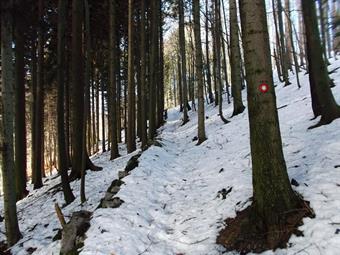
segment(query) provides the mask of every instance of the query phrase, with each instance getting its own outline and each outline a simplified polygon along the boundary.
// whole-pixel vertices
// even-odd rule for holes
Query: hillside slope
[[[193,141],[197,131],[197,117],[195,112],[190,112],[190,122],[182,126],[178,109],[169,109],[167,123],[161,128],[158,140],[163,147],[151,146],[139,159],[139,166],[128,176],[123,179],[125,183],[117,195],[125,201],[118,209],[95,209],[81,254],[86,255],[135,255],[142,254],[165,255],[215,255],[223,253],[223,247],[215,244],[216,237],[226,218],[235,216],[236,212],[248,206],[252,195],[251,162],[249,139],[249,129],[247,111],[240,115],[232,118],[230,123],[226,125],[220,120],[217,109],[210,104],[206,109],[206,129],[208,140],[199,146]],[[290,178],[294,178],[300,185],[293,188],[303,195],[305,200],[309,201],[317,216],[313,219],[306,218],[302,227],[303,237],[292,237],[288,248],[283,250],[269,251],[262,254],[314,254],[331,255],[339,254],[340,246],[340,120],[335,121],[329,125],[311,130],[306,129],[319,120],[309,120],[313,117],[310,100],[308,76],[300,73],[302,87],[299,91],[292,76],[293,85],[284,88],[279,82],[276,89],[283,146]],[[28,254],[29,248],[35,248],[33,254],[58,254],[61,243],[50,240],[60,227],[53,208],[54,202],[62,203],[62,192],[44,194],[54,185],[58,183],[59,179],[48,180],[45,187],[18,203],[20,224],[25,237],[13,248],[13,254]],[[117,178],[118,171],[123,169],[131,155],[126,155],[114,161],[108,161],[109,155],[105,153],[95,157],[95,162],[105,168],[100,172],[89,172],[86,177],[87,185],[88,203],[81,208],[78,200],[63,209],[68,217],[72,211],[82,208],[93,211],[96,207],[113,179]],[[332,76],[337,85],[332,91],[340,103],[340,70]],[[224,116],[232,116],[232,105],[224,105]],[[72,187],[79,195],[79,182],[73,182]],[[330,65],[330,70],[340,66],[340,60]],[[227,193],[224,200],[221,193]],[[1,233],[5,229],[1,224]]]

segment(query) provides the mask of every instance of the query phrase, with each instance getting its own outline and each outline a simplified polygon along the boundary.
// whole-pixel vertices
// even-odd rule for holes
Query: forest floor
[[[118,208],[96,209],[110,183],[117,178],[118,171],[123,170],[128,160],[133,154],[125,155],[113,161],[109,161],[109,153],[99,154],[93,157],[95,163],[103,167],[102,172],[87,172],[86,179],[87,204],[81,206],[78,197],[72,204],[62,208],[65,216],[70,216],[73,211],[83,209],[93,211],[93,215],[81,255],[137,255],[142,254],[165,255],[214,255],[223,254],[224,248],[215,244],[217,235],[223,227],[224,221],[249,205],[252,194],[251,161],[247,110],[238,116],[230,118],[230,124],[223,124],[218,115],[218,109],[209,104],[206,108],[206,131],[208,140],[197,147],[194,138],[197,133],[197,112],[190,112],[190,122],[182,126],[180,113],[177,108],[168,110],[168,121],[159,131],[158,140],[163,147],[152,146],[139,157],[139,166],[123,179],[124,183],[117,195],[125,202]],[[306,129],[319,120],[313,120],[309,88],[308,76],[300,72],[302,88],[297,88],[294,75],[291,76],[292,85],[284,88],[278,81],[276,90],[284,152],[290,178],[295,180],[294,190],[302,194],[305,200],[309,201],[316,215],[314,219],[304,218],[304,225],[299,228],[303,232],[304,236],[290,238],[288,248],[261,253],[267,255],[271,254],[284,255],[288,254],[331,255],[340,254],[340,118],[329,125],[310,130]],[[51,242],[60,225],[54,211],[54,202],[63,203],[62,192],[50,189],[61,181],[52,177],[45,180],[45,186],[18,203],[18,214],[21,230],[24,236],[12,250],[13,254],[59,254],[60,241]],[[340,104],[340,70],[330,76],[335,80],[336,86],[332,91]],[[232,105],[224,104],[224,115],[230,117],[232,113]],[[79,181],[74,181],[72,185],[74,193],[79,195]],[[340,61],[333,62],[329,70],[340,67]],[[2,222],[0,228],[0,240],[4,239],[4,227]],[[1,201],[0,214],[3,215]],[[238,254],[232,252],[224,254]]]

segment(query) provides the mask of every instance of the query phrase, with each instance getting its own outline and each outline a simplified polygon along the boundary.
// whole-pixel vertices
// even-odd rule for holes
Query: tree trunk
[[[285,35],[286,47],[287,57],[288,63],[287,61],[288,67],[292,72],[292,69],[293,61],[292,56],[292,51],[293,53],[292,47],[293,41],[291,40],[292,34],[292,29],[290,23],[291,16],[290,11],[290,0],[285,0],[284,14],[285,18]]]
[[[84,147],[83,141],[84,131],[84,127],[83,123],[84,119],[84,59],[82,47],[83,47],[83,32],[82,28],[83,22],[83,18],[84,4],[82,0],[73,0],[72,3],[72,60],[71,64],[72,74],[72,102],[71,106],[72,118],[72,170],[71,174],[72,178],[81,178]]]
[[[179,98],[180,112],[184,111],[183,110],[183,95],[182,82],[182,78],[181,63],[179,50],[178,49],[177,58],[177,72],[178,84]]]
[[[38,32],[38,51],[37,72],[37,76],[36,99],[35,108],[33,112],[36,116],[34,126],[32,130],[35,134],[35,141],[33,141],[33,146],[35,146],[35,154],[31,156],[33,156],[33,162],[34,167],[32,170],[32,174],[34,189],[38,189],[43,186],[42,181],[42,173],[44,170],[44,144],[43,140],[44,134],[44,75],[43,71],[44,59],[43,24],[43,11],[44,7],[43,0],[39,0],[38,6],[39,8],[39,18],[40,20]]]
[[[320,21],[321,35],[320,33],[321,38],[323,54],[324,59],[326,63],[326,64],[330,64],[328,62],[326,50],[326,33],[325,22],[324,13],[323,2],[322,0],[318,0],[319,13]]]
[[[147,146],[147,124],[146,113],[147,109],[146,100],[146,85],[147,87],[146,78],[146,33],[145,29],[146,23],[145,17],[146,13],[146,0],[141,0],[141,19],[140,24],[141,42],[140,46],[141,60],[141,96],[140,100],[141,110],[141,140],[142,144],[141,145],[142,149],[145,149]]]
[[[133,6],[134,0],[129,0],[128,31],[128,107],[127,138],[127,148],[128,154],[136,150],[136,145],[135,122],[135,95],[135,91],[134,68],[134,31],[133,33],[134,27],[133,25],[134,21]]]
[[[288,61],[288,57],[284,33],[282,12],[283,12],[282,2],[281,0],[277,0],[278,11],[277,16],[278,14],[278,21],[279,29],[280,43],[282,66],[283,79],[285,83],[285,86],[290,85],[288,73],[289,66]]]
[[[302,12],[300,11],[298,15],[299,27],[300,40],[299,40],[300,62],[300,66],[304,66],[305,64],[306,57],[305,52],[306,47],[305,38],[305,29],[303,17]],[[302,9],[302,5],[301,1],[303,0],[299,0],[299,8],[300,10]]]
[[[188,110],[187,106],[188,104],[187,77],[186,56],[186,52],[185,45],[186,47],[185,38],[184,15],[184,4],[183,0],[178,0],[179,16],[179,46],[180,50],[181,66],[181,71],[182,77],[181,75],[183,90],[183,102],[184,106],[183,111],[183,125],[187,123],[189,120],[188,114]]]
[[[1,61],[2,65],[1,76],[1,88],[2,94],[0,104],[0,112],[2,113],[0,121],[0,146],[1,152],[0,156],[2,175],[4,198],[4,207],[5,225],[7,241],[8,246],[11,246],[17,242],[21,237],[18,223],[16,206],[15,173],[13,140],[14,124],[14,87],[13,72],[12,31],[13,19],[12,14],[13,2],[10,0],[1,2],[2,13],[1,18]]]
[[[223,28],[221,15],[221,11],[219,14],[220,18],[220,29],[219,27],[220,32],[222,48],[222,52],[223,56],[222,61],[222,67],[224,76],[225,84],[225,88],[227,95],[227,103],[229,104],[231,103],[230,98],[230,93],[229,89],[230,85],[229,84],[227,62],[227,55],[229,58],[229,63],[230,61],[230,45],[228,39],[227,28],[226,19],[226,15],[224,5],[224,1],[222,0],[220,0],[220,9],[222,8],[223,17],[225,30],[225,35],[226,40],[224,39],[223,32],[224,34]],[[225,42],[227,42],[227,49],[226,51]],[[240,56],[240,51],[239,54]]]
[[[64,83],[65,86],[64,91],[65,96],[64,100],[65,104],[65,140],[66,144],[65,145],[66,149],[66,153],[67,167],[71,167],[71,158],[70,151],[71,153],[70,138],[71,140],[70,133],[70,74],[69,61],[70,57],[69,50],[67,50],[66,53],[66,58],[64,70],[65,70],[65,79],[66,79]],[[68,40],[66,41],[67,49],[69,49],[69,45]]]
[[[321,115],[321,120],[315,127],[332,122],[335,119],[340,117],[340,109],[335,100],[331,91],[329,81],[327,67],[323,55],[323,50],[319,35],[319,32],[317,20],[315,3],[307,0],[302,0],[302,7],[305,23],[307,46],[307,52],[309,67],[309,76],[312,99],[312,104],[315,117]]]
[[[328,58],[331,58],[332,56],[332,45],[330,31],[330,24],[331,24],[329,16],[329,12],[330,10],[329,5],[329,1],[327,0],[325,1],[324,2],[324,15],[326,22],[326,32],[325,30],[326,35],[327,47]]]
[[[158,77],[156,67],[158,60],[159,41],[158,40],[158,22],[159,20],[158,15],[159,11],[158,4],[159,0],[154,0],[151,4],[151,44],[150,61],[149,65],[150,69],[149,78],[150,78],[149,87],[149,131],[148,138],[151,142],[153,140],[156,134],[156,102],[157,98],[156,89],[156,83],[158,82],[157,77]]]
[[[231,59],[230,63],[231,69],[232,93],[233,99],[233,105],[234,109],[233,112],[233,116],[234,116],[243,112],[245,108],[242,101],[242,95],[241,72],[241,68],[240,64],[241,62],[240,49],[238,33],[238,28],[237,9],[236,0],[229,0],[230,22],[230,33],[231,55]]]
[[[111,112],[110,110],[111,115],[109,127],[111,127],[111,154],[110,159],[112,160],[119,157],[118,145],[117,136],[117,112],[116,105],[117,107],[116,97],[117,99],[116,90],[117,85],[116,83],[117,79],[116,78],[117,70],[116,72],[117,64],[117,53],[116,44],[117,46],[116,39],[116,14],[117,16],[116,7],[116,1],[109,0],[109,4],[110,30],[110,36],[109,40],[110,48],[109,74],[110,98],[111,98],[110,102]]]
[[[209,47],[209,27],[208,8],[208,0],[206,0],[206,4],[205,9],[206,12],[205,17],[206,15],[205,24],[205,40],[206,46],[205,44],[206,56],[206,67],[207,85],[208,95],[209,99],[209,103],[213,103],[214,101],[213,93],[212,92],[212,88],[211,75],[210,66]]]
[[[216,69],[215,73],[218,86],[218,99],[219,113],[221,120],[225,123],[229,123],[229,121],[225,119],[223,115],[223,111],[222,106],[223,105],[222,100],[222,94],[223,90],[221,74],[221,30],[220,32],[221,24],[220,4],[220,0],[215,0],[215,29],[215,39],[216,47],[215,52],[216,50]]]
[[[278,28],[277,13],[274,0],[272,0],[273,17],[275,30],[275,35],[276,43],[277,55],[276,53],[277,59],[277,67],[278,77],[280,81],[280,82],[284,82],[283,75],[283,67],[282,63],[283,63],[282,57],[283,59],[281,47],[280,36]],[[275,53],[275,48],[274,50],[274,55]]]
[[[293,41],[292,24],[292,20],[291,22],[290,14],[287,18],[288,25],[290,33],[289,32],[290,41],[292,42],[290,47],[292,52],[291,55],[293,56],[295,72],[297,84],[298,88],[301,88],[300,82],[299,75],[300,70],[297,58],[297,56],[295,48]]]
[[[336,57],[340,51],[340,5],[338,1],[339,0],[333,0],[333,9],[332,11],[333,15],[333,20],[332,24],[333,28],[333,48],[335,56]]]
[[[95,148],[96,143],[97,145],[96,128],[96,123],[95,104],[95,84],[97,81],[96,76],[96,72],[94,67],[92,71],[93,72],[92,76],[91,89],[91,98],[92,104],[91,103],[92,128],[92,138],[91,136],[92,142],[92,150],[95,154],[97,152]]]
[[[120,143],[122,142],[121,129],[122,131],[121,124],[121,94],[122,80],[120,72],[118,72],[117,77],[117,96],[116,98],[117,104],[116,108],[117,112],[117,142]],[[116,41],[117,59],[117,70],[120,70],[121,66],[121,50],[119,46],[120,44],[120,38]]]
[[[159,61],[159,69],[160,67],[158,79],[159,80],[158,85],[159,83],[158,92],[158,96],[159,94],[158,101],[158,127],[160,127],[164,122],[163,116],[164,110],[164,46],[163,29],[163,25],[164,21],[163,18],[162,5],[162,1],[159,1],[158,7],[159,9]]]
[[[104,91],[105,91],[103,78],[103,74],[101,74],[101,110],[102,108],[101,113],[102,134],[102,152],[106,152],[106,144],[105,127],[105,100]]]
[[[57,51],[58,72],[57,76],[58,82],[58,91],[57,108],[58,148],[58,164],[63,190],[64,198],[67,204],[71,203],[75,198],[70,187],[69,183],[67,170],[68,170],[66,142],[64,120],[64,104],[65,72],[64,65],[65,67],[65,31],[67,12],[67,0],[59,0],[58,7],[58,53]]]
[[[100,99],[99,95],[100,91],[100,85],[101,81],[100,72],[100,68],[99,68],[96,81],[96,116],[96,151],[99,151],[99,147],[100,133],[100,123],[99,125],[100,119],[100,114],[99,110],[100,102],[99,103]]]
[[[26,171],[27,169],[27,159],[26,152],[27,148],[26,139],[26,119],[25,112],[26,114],[25,104],[26,100],[25,95],[25,67],[24,56],[25,52],[24,45],[25,41],[24,35],[25,25],[23,21],[21,16],[17,15],[14,33],[15,37],[15,124],[15,163],[16,195],[17,201],[23,198],[29,193],[26,189],[27,175]],[[18,5],[16,10],[20,10]]]
[[[203,62],[202,45],[201,41],[200,18],[200,0],[193,0],[193,14],[194,26],[195,48],[195,56],[196,72],[198,92],[198,144],[200,144],[206,140],[205,129],[205,117],[204,106],[203,85],[204,87],[203,80],[204,71],[203,68]]]

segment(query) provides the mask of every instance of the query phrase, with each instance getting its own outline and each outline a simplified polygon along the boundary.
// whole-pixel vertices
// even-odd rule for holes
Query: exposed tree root
[[[305,217],[313,217],[314,214],[307,202],[302,201],[300,209],[284,213],[279,216],[279,224],[267,226],[264,222],[266,222],[258,217],[252,205],[242,211],[238,212],[236,217],[232,219],[230,218],[225,221],[226,225],[225,229],[221,230],[217,239],[217,243],[222,245],[229,251],[237,250],[241,254],[246,254],[250,252],[259,253],[268,250],[274,250],[278,248],[285,248],[289,239],[292,234],[302,235],[302,232],[297,229],[302,223],[302,219]]]
[[[312,129],[320,127],[324,125],[327,125],[334,121],[335,119],[340,118],[340,113],[338,114],[333,115],[335,116],[328,117],[330,116],[326,117],[321,117],[320,121],[316,124],[309,127],[308,128],[309,130]]]
[[[233,117],[244,112],[245,108],[244,106],[236,108],[235,108],[231,117]]]

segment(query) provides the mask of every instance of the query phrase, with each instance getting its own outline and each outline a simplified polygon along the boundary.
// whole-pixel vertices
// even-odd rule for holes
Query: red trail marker
[[[260,84],[258,88],[260,92],[265,93],[269,91],[269,85],[265,83],[261,83],[263,84]]]

